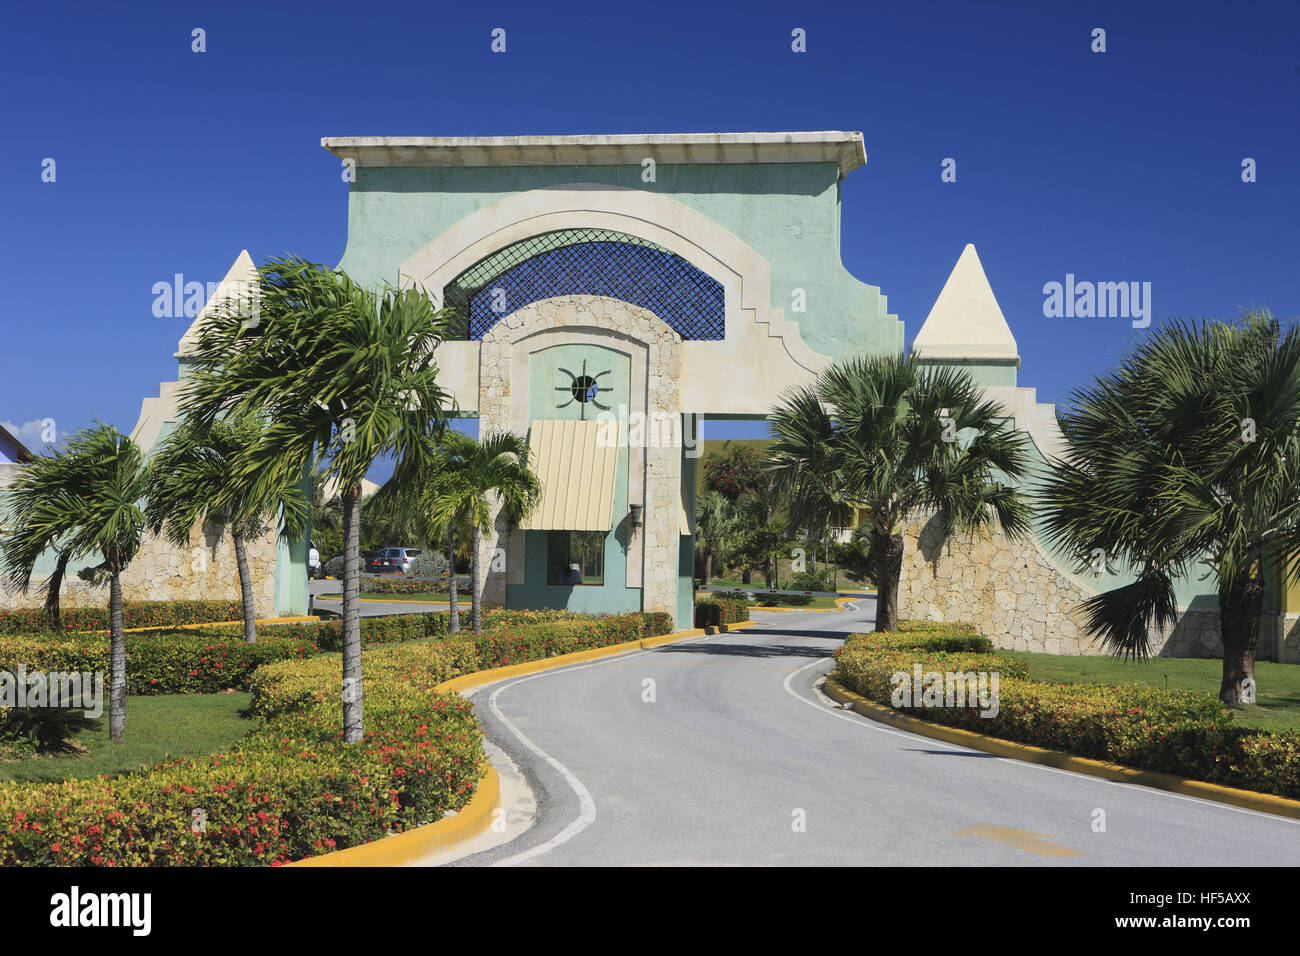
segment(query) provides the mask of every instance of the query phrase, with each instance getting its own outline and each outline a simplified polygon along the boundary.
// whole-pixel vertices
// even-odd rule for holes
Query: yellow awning
[[[534,420],[530,430],[530,466],[542,483],[542,495],[538,505],[519,527],[525,530],[578,530],[609,531],[612,526],[612,513],[618,457],[618,421]]]

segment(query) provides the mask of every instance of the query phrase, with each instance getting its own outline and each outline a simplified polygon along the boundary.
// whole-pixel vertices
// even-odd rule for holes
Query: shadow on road
[[[775,644],[719,644],[698,643],[665,646],[657,649],[660,653],[724,656],[738,656],[762,658],[783,657],[799,657],[808,658],[829,657],[833,651],[833,647],[824,649],[807,645]],[[834,635],[817,633],[808,636],[834,639]]]
[[[974,757],[992,759],[1002,759],[999,755],[987,753],[965,751],[937,750],[917,748],[904,748],[911,752],[932,755],[967,757]]]
[[[754,630],[735,632],[736,636],[747,635],[756,637],[760,635],[765,636],[797,637],[806,638],[825,639],[841,641],[854,634],[863,633],[854,631],[828,630],[803,630],[766,627],[761,630]],[[723,637],[730,636],[731,632],[714,635],[712,637]]]

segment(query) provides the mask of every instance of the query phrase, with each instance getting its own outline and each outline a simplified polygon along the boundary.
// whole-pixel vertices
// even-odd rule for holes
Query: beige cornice
[[[360,167],[433,167],[638,165],[648,158],[664,164],[837,163],[841,178],[867,161],[862,132],[817,131],[813,132],[777,132],[466,137],[326,137],[321,140],[322,147]]]

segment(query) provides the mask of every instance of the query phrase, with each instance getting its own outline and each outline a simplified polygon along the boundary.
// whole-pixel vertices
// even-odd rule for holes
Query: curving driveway
[[[845,631],[870,630],[875,603],[866,599],[854,610],[823,614],[754,612],[759,626],[503,682],[480,689],[474,699],[490,740],[519,768],[528,785],[516,802],[533,820],[498,846],[452,860],[449,865],[1103,865],[1108,866],[1286,864],[1300,840],[1298,821],[999,758],[902,732],[836,708],[816,690]],[[1104,832],[1095,827],[1104,810]]]

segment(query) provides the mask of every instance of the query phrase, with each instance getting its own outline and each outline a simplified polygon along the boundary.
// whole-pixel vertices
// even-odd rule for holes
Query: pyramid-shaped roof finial
[[[246,248],[239,255],[179,342],[176,358],[183,358],[192,353],[197,343],[201,328],[208,318],[231,301],[246,298],[255,291],[257,280],[256,268]]]
[[[948,359],[972,361],[987,360],[1002,362],[1013,360],[1019,364],[1017,344],[993,293],[973,244],[967,244],[924,323],[913,341],[912,352],[924,359]]]

